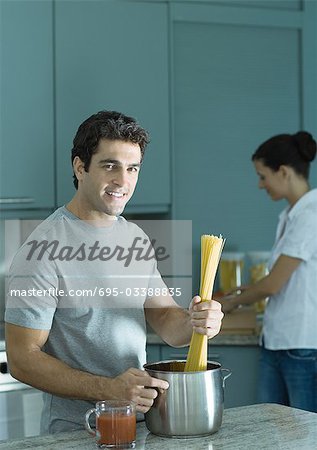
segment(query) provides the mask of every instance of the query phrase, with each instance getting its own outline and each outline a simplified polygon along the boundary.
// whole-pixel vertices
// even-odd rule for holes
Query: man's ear
[[[77,156],[76,156],[73,161],[73,170],[78,181],[82,180],[85,170],[83,161]]]

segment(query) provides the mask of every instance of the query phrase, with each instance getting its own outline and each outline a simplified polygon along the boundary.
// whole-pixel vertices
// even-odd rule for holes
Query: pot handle
[[[222,373],[223,372],[227,372],[227,374],[226,375],[222,375],[223,377],[223,385],[226,383],[224,383],[226,379],[230,377],[232,373],[231,370],[225,368],[221,368]]]

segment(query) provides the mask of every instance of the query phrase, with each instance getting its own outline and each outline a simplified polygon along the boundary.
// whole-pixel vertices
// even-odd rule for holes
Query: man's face
[[[81,196],[87,208],[92,212],[100,212],[112,217],[120,215],[133,193],[137,182],[140,168],[141,158],[141,154],[140,145],[119,140],[115,140],[101,139],[98,145],[97,151],[92,157],[88,172],[83,169],[83,165],[79,167],[76,174],[78,179],[78,192]],[[79,157],[76,164],[80,164]]]

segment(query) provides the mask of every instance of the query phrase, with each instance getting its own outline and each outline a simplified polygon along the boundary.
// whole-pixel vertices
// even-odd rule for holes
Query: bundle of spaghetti
[[[217,237],[212,235],[201,235],[201,267],[200,296],[203,302],[211,299],[215,277],[225,240],[221,236]],[[207,359],[208,339],[206,335],[199,334],[193,331],[186,363],[184,371],[187,372],[207,370]]]

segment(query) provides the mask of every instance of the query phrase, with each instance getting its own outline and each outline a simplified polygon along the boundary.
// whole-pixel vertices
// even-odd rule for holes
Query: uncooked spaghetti
[[[201,269],[200,296],[203,302],[211,299],[215,277],[221,254],[224,244],[224,240],[222,236],[218,237],[211,235],[201,235]],[[199,334],[193,331],[190,346],[184,371],[186,372],[199,371],[207,370],[207,359],[208,339],[206,335]]]

